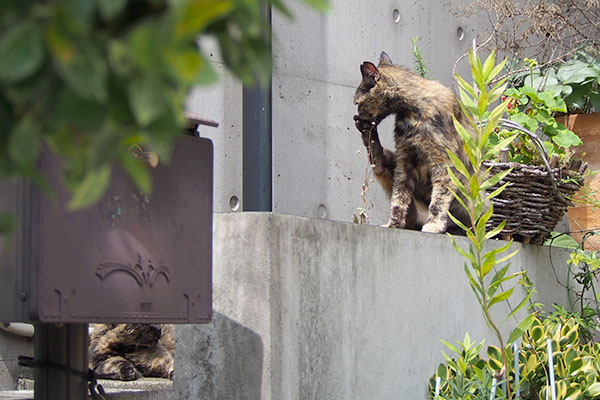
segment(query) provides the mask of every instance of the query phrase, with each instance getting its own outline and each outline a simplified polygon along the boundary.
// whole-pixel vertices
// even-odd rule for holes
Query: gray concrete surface
[[[427,64],[431,66],[431,77],[450,85],[454,63],[471,46],[473,38],[488,24],[488,20],[470,17],[466,25],[451,13],[451,8],[471,0],[436,1],[432,0],[385,0],[375,1],[353,0],[330,0],[330,11],[323,16],[299,1],[286,1],[295,16],[293,22],[277,13],[273,14],[274,41],[273,46],[274,67],[273,78],[273,209],[276,213],[329,219],[349,222],[361,203],[361,189],[368,166],[367,156],[352,119],[356,111],[353,100],[354,91],[361,79],[359,65],[366,60],[377,61],[382,50],[386,50],[395,62],[413,68],[411,37],[419,36],[421,48]],[[215,212],[232,212],[232,196],[241,201],[242,114],[241,87],[224,69],[215,43],[203,40],[201,44],[218,70],[221,81],[213,87],[196,89],[188,101],[188,108],[221,123],[219,129],[203,128],[201,134],[213,140],[215,147]],[[379,225],[388,221],[388,203],[382,190],[377,183],[371,183],[366,196],[366,208],[372,224]],[[380,129],[382,142],[389,147],[392,141],[392,118],[384,121]],[[468,65],[464,61],[459,66],[459,71],[466,73]],[[456,34],[460,27],[464,33],[461,41]]]
[[[30,369],[18,366],[18,355],[33,356],[33,339],[14,335],[0,330],[0,390],[5,389],[15,389],[18,378],[29,378],[34,375]]]
[[[463,260],[455,251],[446,235],[408,231],[265,213],[215,214],[214,225],[214,319],[211,324],[177,326],[176,361],[173,388],[141,393],[117,393],[109,395],[111,399],[147,400],[170,399],[231,399],[292,400],[331,399],[358,400],[425,399],[428,379],[442,360],[442,339],[452,342],[463,338],[466,331],[477,341],[487,338],[488,345],[495,343],[482,317],[463,271]],[[566,302],[566,290],[557,283],[550,264],[550,255],[559,276],[563,276],[567,252],[545,247],[515,244],[519,252],[512,261],[512,269],[526,269],[537,290],[535,300],[548,305]],[[506,305],[498,305],[497,316],[507,315]],[[510,319],[503,330],[507,331],[516,323]],[[517,288],[513,306],[523,292]],[[458,238],[459,243],[466,244],[465,238]]]

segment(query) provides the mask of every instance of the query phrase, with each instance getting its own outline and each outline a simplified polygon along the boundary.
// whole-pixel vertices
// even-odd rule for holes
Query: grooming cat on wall
[[[463,149],[463,142],[453,126],[453,116],[465,127],[470,126],[455,94],[448,88],[439,82],[425,79],[400,66],[394,65],[386,53],[382,51],[378,67],[368,61],[361,64],[362,81],[354,94],[354,101],[358,108],[358,115],[354,115],[355,125],[362,135],[375,175],[391,201],[389,227],[415,229],[437,233],[447,231],[462,232],[447,216],[448,210],[463,223],[468,221],[465,210],[454,198],[451,190],[455,188],[446,170],[452,164],[446,152],[448,148],[461,159],[465,165],[469,165]],[[395,114],[396,118],[394,132],[395,152],[383,148],[378,137],[377,126],[389,114]]]
[[[127,381],[144,377],[155,377],[172,378],[174,366],[174,325],[130,324],[100,324],[95,327],[90,336],[90,368],[103,378],[122,380]]]

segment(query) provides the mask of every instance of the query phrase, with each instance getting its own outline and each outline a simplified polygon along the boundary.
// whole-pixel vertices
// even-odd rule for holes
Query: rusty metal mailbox
[[[49,150],[42,153],[41,170],[56,190],[57,198],[52,201],[30,184],[21,181],[0,183],[0,210],[10,210],[16,215],[19,226],[0,248],[0,321],[47,322],[143,322],[152,323],[196,323],[209,322],[212,315],[212,217],[213,159],[211,140],[188,136],[178,139],[171,161],[151,169],[153,192],[148,197],[137,190],[124,171],[114,167],[109,190],[97,205],[81,211],[69,212],[66,207],[68,196],[59,185],[60,161]]]

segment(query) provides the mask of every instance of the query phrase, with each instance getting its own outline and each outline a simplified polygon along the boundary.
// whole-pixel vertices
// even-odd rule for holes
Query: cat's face
[[[392,65],[392,62],[385,52],[382,52],[379,65],[376,67],[372,62],[364,62],[360,67],[362,80],[355,93],[354,98],[354,102],[358,109],[358,114],[355,119],[378,123],[389,113],[386,107],[386,98],[384,92],[386,88],[385,81],[381,67]]]
[[[161,325],[143,324],[117,324],[110,332],[113,338],[113,343],[112,347],[124,353],[130,353],[139,349],[156,345],[161,336]]]

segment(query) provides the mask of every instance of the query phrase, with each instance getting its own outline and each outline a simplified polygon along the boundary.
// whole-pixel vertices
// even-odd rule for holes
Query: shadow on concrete
[[[263,376],[264,346],[261,337],[256,333],[224,315],[214,312],[212,323],[205,325],[188,325],[176,327],[175,371],[174,386],[180,394],[189,396],[200,395],[202,399],[260,399]]]

